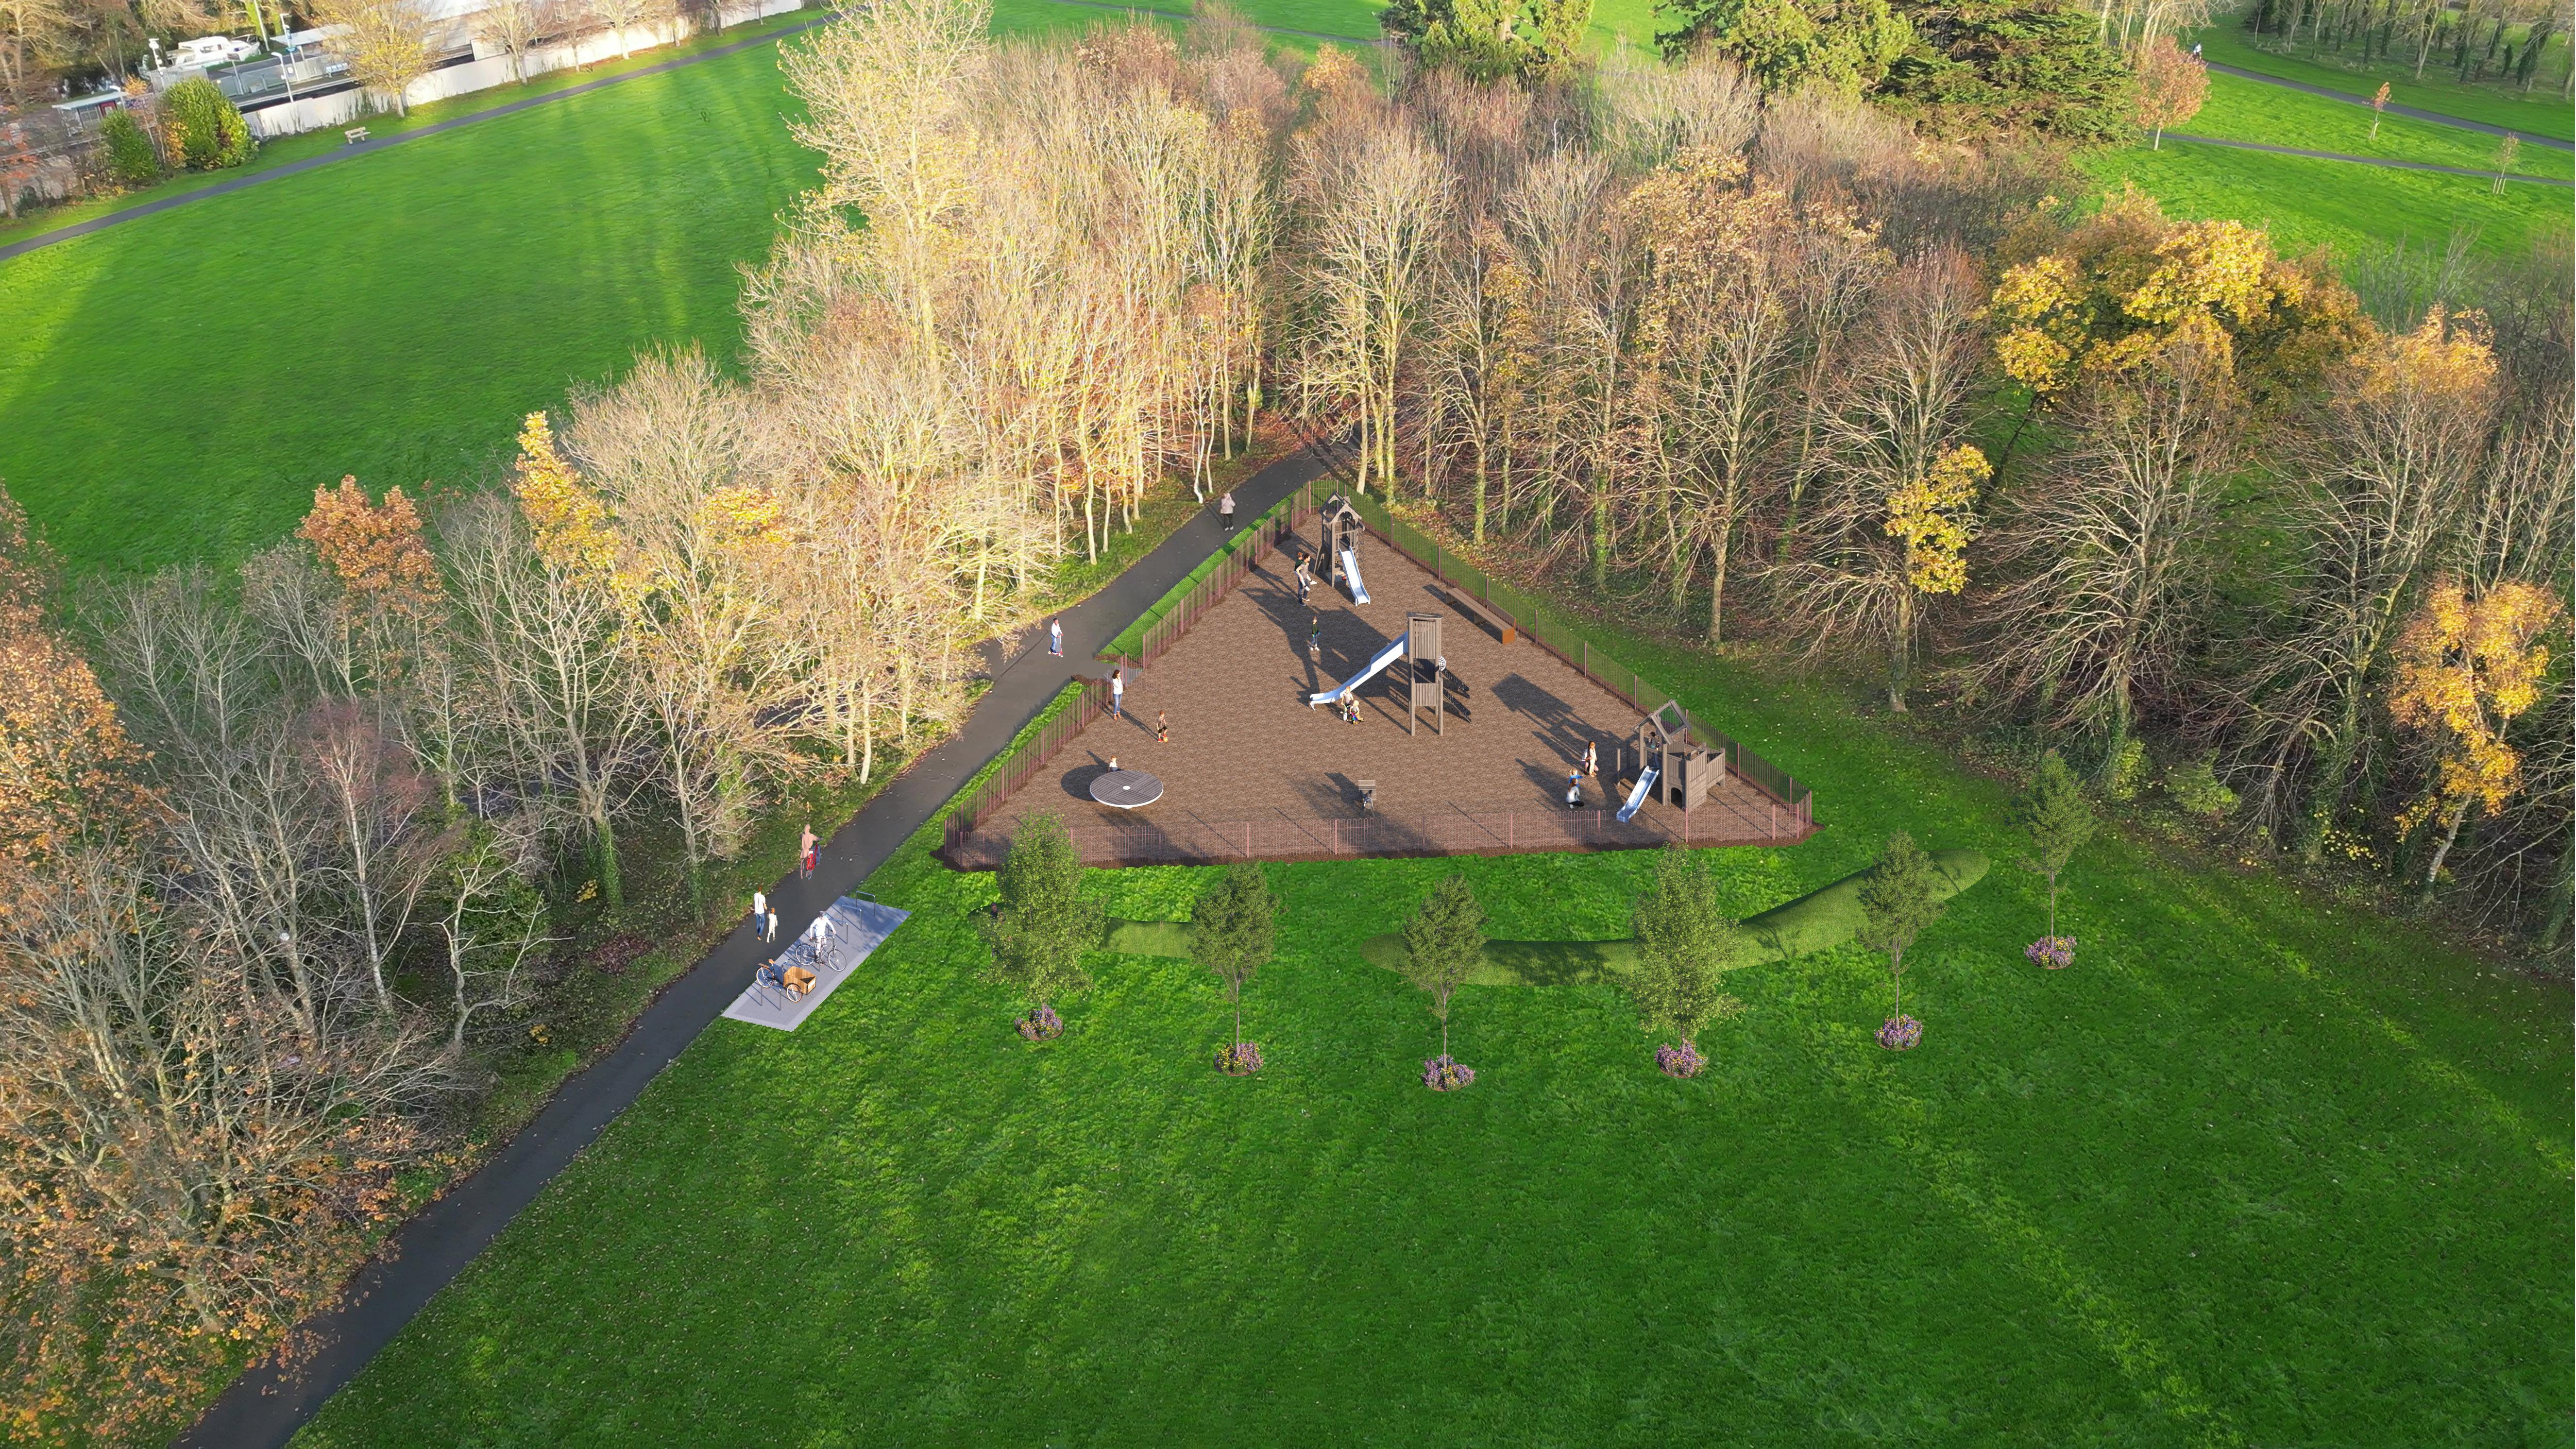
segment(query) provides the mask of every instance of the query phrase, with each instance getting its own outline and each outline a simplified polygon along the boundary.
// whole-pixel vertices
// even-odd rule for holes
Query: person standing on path
[[[1060,619],[1052,619],[1049,625],[1049,654],[1054,657],[1064,657],[1063,634]]]
[[[1301,556],[1295,564],[1294,577],[1299,602],[1302,607],[1306,604],[1312,587],[1313,579],[1306,560]]]
[[[817,862],[817,838],[810,825],[810,820],[802,832],[800,855],[800,877],[810,879],[814,872]]]
[[[1234,527],[1235,503],[1231,492],[1227,491],[1221,497],[1219,504],[1220,519],[1224,528],[1230,532]]]
[[[1122,668],[1114,668],[1109,677],[1111,704],[1111,718],[1123,718],[1123,697],[1125,686]]]
[[[1587,741],[1582,774],[1588,777],[1598,778],[1597,741]]]
[[[1320,663],[1320,616],[1310,613],[1310,623],[1307,650],[1310,660]]]
[[[1168,710],[1158,710],[1157,720],[1154,729],[1155,740],[1159,744],[1165,744],[1169,743]]]

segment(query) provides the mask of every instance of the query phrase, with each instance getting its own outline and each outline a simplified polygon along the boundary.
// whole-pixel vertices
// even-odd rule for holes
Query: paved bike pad
[[[815,988],[800,998],[779,987],[754,982],[722,1013],[723,1017],[792,1032],[836,990],[910,914],[875,901],[842,896],[826,909],[825,916],[831,922],[829,940],[820,961],[810,941],[802,937],[782,947],[777,960],[781,969],[800,964],[815,972],[818,978]]]

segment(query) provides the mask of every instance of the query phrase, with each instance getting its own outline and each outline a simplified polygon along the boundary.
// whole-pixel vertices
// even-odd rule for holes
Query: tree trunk
[[[2429,901],[2437,885],[2439,874],[2447,856],[2457,839],[2472,801],[2464,798],[2455,803],[2449,815],[2443,835],[2434,852],[2425,874],[2423,886],[2423,898]]]
[[[1905,586],[1899,596],[1898,621],[1890,643],[1889,704],[1892,713],[1907,713],[1905,697],[1910,656],[1910,646],[1914,617],[1914,600],[1912,587]]]

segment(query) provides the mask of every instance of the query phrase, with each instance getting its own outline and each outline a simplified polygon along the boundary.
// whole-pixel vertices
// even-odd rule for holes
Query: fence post
[[[1250,859],[1253,854],[1253,822],[1246,821],[1245,858]]]
[[[1329,853],[1338,857],[1338,817],[1329,819],[1330,831],[1330,838]]]
[[[1516,849],[1516,811],[1507,809],[1507,850]]]

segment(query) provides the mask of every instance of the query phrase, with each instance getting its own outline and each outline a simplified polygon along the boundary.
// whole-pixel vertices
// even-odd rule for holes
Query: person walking
[[[764,892],[756,891],[752,894],[751,922],[756,940],[766,941],[770,934],[770,913],[767,898]]]
[[[1229,533],[1234,527],[1235,503],[1230,490],[1221,495],[1219,503],[1219,512],[1222,525]]]
[[[1294,571],[1294,576],[1299,603],[1302,607],[1307,603],[1313,583],[1313,577],[1306,560],[1301,557],[1297,561]]]
[[[1154,731],[1155,741],[1159,744],[1169,743],[1168,710],[1158,710]]]
[[[808,822],[802,833],[800,852],[800,878],[811,879],[817,863],[817,837]]]
[[[1311,660],[1320,662],[1320,615],[1310,614],[1310,624],[1307,651]]]
[[[1062,657],[1064,653],[1063,636],[1060,619],[1051,619],[1049,626],[1049,654],[1054,657]]]
[[[1123,698],[1125,687],[1123,668],[1114,668],[1109,678],[1112,718],[1123,718]]]
[[[1597,741],[1587,741],[1582,772],[1584,776],[1598,778]]]

